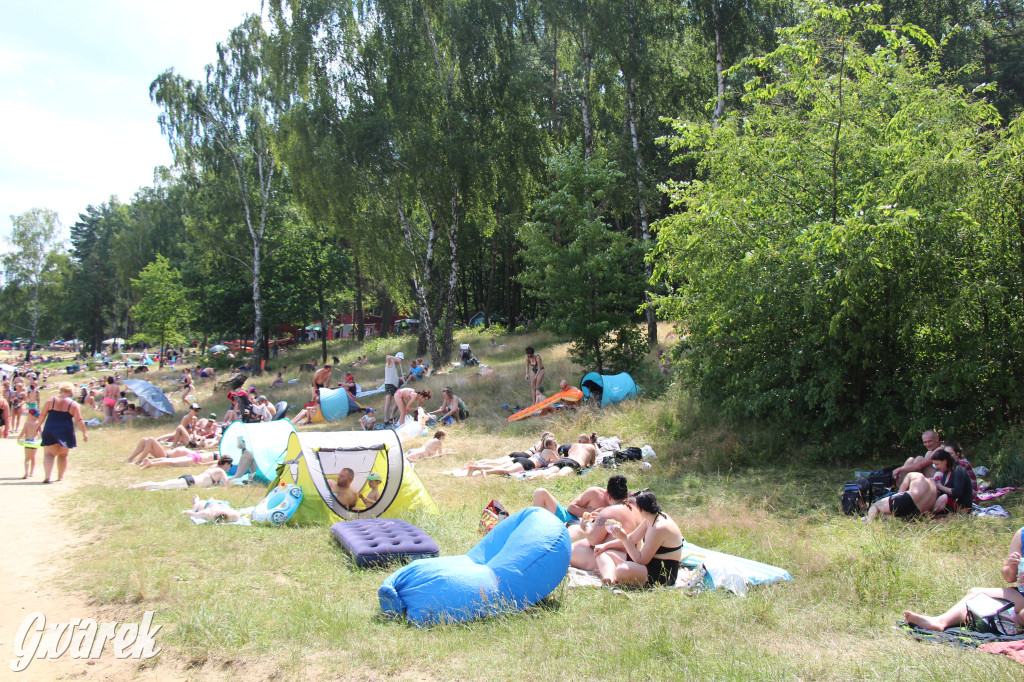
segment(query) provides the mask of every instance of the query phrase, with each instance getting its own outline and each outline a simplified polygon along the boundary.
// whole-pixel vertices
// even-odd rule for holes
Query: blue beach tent
[[[595,372],[591,372],[584,376],[581,382],[581,388],[587,401],[598,400],[601,407],[618,403],[625,399],[635,397],[638,392],[638,388],[631,376],[625,372],[614,375],[601,375]]]

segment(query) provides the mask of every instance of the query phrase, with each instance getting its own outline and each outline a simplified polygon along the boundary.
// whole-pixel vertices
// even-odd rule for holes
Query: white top
[[[398,366],[399,362],[386,361],[384,383],[392,385],[397,387],[399,384]]]

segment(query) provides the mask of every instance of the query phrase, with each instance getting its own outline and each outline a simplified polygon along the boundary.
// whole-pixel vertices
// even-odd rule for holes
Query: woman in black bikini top
[[[646,491],[636,497],[636,502],[644,521],[629,536],[618,526],[610,528],[609,532],[616,540],[595,547],[598,571],[605,584],[620,584],[637,587],[675,584],[682,554],[683,538],[677,524],[661,510],[653,493]],[[637,546],[642,539],[642,550]]]

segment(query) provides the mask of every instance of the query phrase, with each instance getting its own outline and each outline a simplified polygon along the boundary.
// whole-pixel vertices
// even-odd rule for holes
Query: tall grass
[[[442,513],[408,518],[436,539],[444,555],[463,553],[479,539],[476,528],[482,508],[495,497],[514,510],[530,504],[535,485],[507,479],[452,479],[439,473],[468,460],[524,449],[549,429],[564,443],[582,432],[621,436],[625,445],[651,444],[659,455],[650,471],[624,466],[631,488],[651,487],[691,542],[786,568],[797,580],[754,589],[746,599],[718,591],[690,598],[673,591],[637,591],[621,595],[598,589],[559,587],[549,598],[524,612],[466,624],[421,628],[381,618],[375,592],[393,568],[358,569],[333,545],[326,527],[252,528],[190,524],[179,512],[190,505],[192,491],[128,492],[122,486],[149,473],[117,463],[145,430],[140,426],[97,429],[74,462],[96,482],[72,493],[70,518],[95,539],[74,553],[70,583],[85,590],[104,615],[134,621],[144,609],[156,610],[165,652],[156,665],[185,668],[190,676],[285,680],[334,679],[341,673],[372,679],[680,679],[1017,679],[1019,668],[1007,659],[918,643],[891,627],[908,607],[931,613],[943,610],[973,584],[994,585],[1016,521],[993,519],[958,519],[940,523],[883,522],[869,527],[838,513],[839,489],[857,463],[837,467],[797,465],[783,437],[725,423],[700,410],[678,386],[662,401],[633,400],[604,410],[592,408],[509,424],[502,403],[526,403],[528,392],[522,348],[532,344],[543,354],[550,384],[564,377],[575,383],[583,371],[568,360],[565,346],[545,335],[505,337],[506,349],[475,352],[501,375],[493,379],[469,378],[473,370],[458,368],[422,383],[436,392],[448,384],[470,405],[471,420],[447,429],[454,455],[417,463],[417,471]],[[606,480],[606,471],[545,484],[563,502]],[[234,488],[211,493],[240,507],[256,504],[263,490]],[[356,373],[362,384],[383,377],[383,356],[370,354],[370,363]],[[331,350],[346,362],[365,352],[343,341]],[[299,402],[309,389],[302,380],[281,393]],[[1018,495],[1003,503],[1018,517],[1024,508]],[[409,339],[387,349],[413,351],[415,340]],[[204,402],[218,406],[205,386]],[[383,399],[377,395],[365,402],[378,407]]]

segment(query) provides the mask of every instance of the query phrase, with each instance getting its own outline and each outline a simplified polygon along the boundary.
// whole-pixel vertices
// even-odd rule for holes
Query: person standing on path
[[[44,483],[49,483],[55,457],[57,461],[58,481],[62,480],[67,466],[67,456],[70,450],[77,446],[74,428],[76,422],[81,429],[84,442],[88,441],[85,424],[82,418],[79,406],[73,399],[73,387],[71,383],[65,382],[58,385],[59,394],[46,402],[41,409],[39,421],[43,423],[42,440],[44,455]]]

